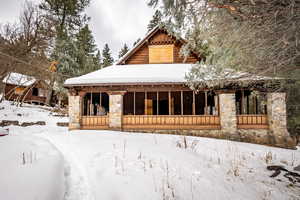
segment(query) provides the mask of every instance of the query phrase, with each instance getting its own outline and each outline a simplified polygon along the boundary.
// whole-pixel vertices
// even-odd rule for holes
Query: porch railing
[[[81,119],[81,128],[84,129],[108,129],[109,120],[107,115],[105,116],[82,116]]]
[[[219,116],[207,115],[196,116],[194,115],[124,115],[122,119],[122,127],[125,129],[154,129],[152,130],[159,129],[171,130],[178,129],[220,129],[220,120]]]
[[[268,119],[267,115],[237,115],[237,127],[241,129],[268,129]]]

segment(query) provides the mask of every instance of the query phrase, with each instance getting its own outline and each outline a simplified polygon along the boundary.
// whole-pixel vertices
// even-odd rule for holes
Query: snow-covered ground
[[[101,199],[108,200],[123,199],[121,200],[159,199],[166,200],[229,199],[233,200],[268,199],[282,200],[287,199],[300,199],[300,186],[296,184],[291,184],[282,174],[275,178],[269,177],[273,173],[265,168],[270,164],[279,164],[290,170],[295,166],[300,164],[300,150],[289,150],[258,145],[206,138],[150,134],[128,133],[112,131],[95,131],[91,130],[69,131],[65,128],[55,126],[56,121],[67,121],[66,118],[55,117],[47,111],[33,106],[22,108],[11,107],[8,102],[3,102],[0,106],[5,108],[0,111],[0,121],[6,119],[16,119],[26,121],[43,120],[47,121],[46,126],[33,126],[25,127],[9,126],[10,134],[0,138],[0,199],[20,199],[29,200],[39,199],[96,200]],[[25,153],[26,164],[23,164],[23,152]],[[17,113],[23,113],[19,117]]]

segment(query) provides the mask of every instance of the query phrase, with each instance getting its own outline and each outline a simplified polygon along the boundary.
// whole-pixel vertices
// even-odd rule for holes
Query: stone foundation
[[[227,135],[236,134],[237,128],[236,106],[235,103],[235,94],[233,93],[226,93],[224,94],[219,94],[219,101],[221,106],[219,106],[220,112],[219,110],[220,116],[220,126],[221,124],[223,134],[229,134]]]
[[[69,101],[69,130],[73,130],[80,129],[80,125],[81,107],[81,97],[79,96],[74,96],[70,95],[68,99]]]
[[[223,139],[242,142],[258,144],[284,148],[295,149],[296,143],[297,142],[290,137],[286,137],[285,140],[284,140],[279,143],[278,142],[270,132],[270,131],[263,129],[238,129],[235,134],[227,134],[220,130],[152,130],[148,129],[140,130],[127,129],[123,129],[123,131],[139,133],[145,133],[150,134],[148,133],[159,134],[167,134],[187,136],[207,137],[210,138]]]
[[[289,137],[289,134],[287,130],[287,124],[286,103],[286,94],[284,93],[268,93],[267,96],[267,106],[268,112],[269,126],[270,134],[274,136],[275,143],[284,144]]]
[[[110,129],[115,130],[122,130],[122,124],[123,106],[123,98],[124,92],[114,92],[109,94],[109,125]]]

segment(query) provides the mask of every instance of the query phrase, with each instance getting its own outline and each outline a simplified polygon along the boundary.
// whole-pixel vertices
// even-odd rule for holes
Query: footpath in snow
[[[33,126],[25,127],[9,126],[10,132],[8,136],[0,137],[0,193],[1,199],[44,199],[93,200],[99,199],[112,200],[119,199],[125,200],[156,199],[169,200],[226,199],[235,200],[270,199],[274,200],[295,199],[300,199],[300,184],[293,184],[282,174],[275,178],[269,177],[273,173],[265,168],[271,164],[281,165],[290,170],[300,163],[300,151],[283,149],[251,144],[205,138],[150,134],[129,133],[110,131],[69,131],[65,128],[55,126],[57,121],[67,121],[67,119],[54,117],[43,109],[37,108],[16,108],[5,103],[0,106],[5,107],[0,112],[0,120],[7,119],[30,120],[31,115],[47,121],[46,126]],[[26,153],[26,164],[22,163],[22,152]],[[22,113],[21,117],[14,113]]]

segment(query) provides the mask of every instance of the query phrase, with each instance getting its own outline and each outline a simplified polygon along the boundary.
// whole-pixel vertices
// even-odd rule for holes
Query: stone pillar
[[[69,130],[73,130],[80,129],[80,125],[81,109],[81,97],[78,95],[70,95],[68,96],[69,106]]]
[[[219,99],[220,119],[220,123],[222,132],[230,137],[231,135],[235,135],[237,132],[237,121],[236,110],[235,97],[235,93],[222,93],[224,94],[219,94]]]
[[[113,130],[122,130],[122,124],[123,106],[123,95],[126,93],[122,91],[117,91],[119,92],[109,92],[109,127]]]
[[[268,93],[267,96],[267,108],[269,125],[269,129],[271,133],[275,136],[279,136],[280,137],[285,136],[289,136],[289,134],[287,130],[287,122],[286,103],[286,94],[284,93]]]

